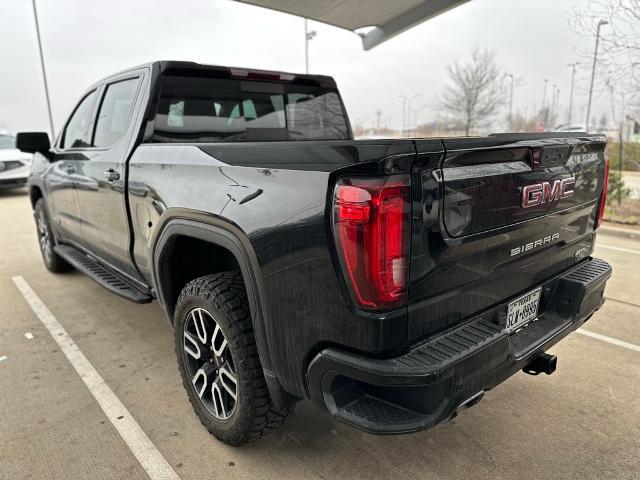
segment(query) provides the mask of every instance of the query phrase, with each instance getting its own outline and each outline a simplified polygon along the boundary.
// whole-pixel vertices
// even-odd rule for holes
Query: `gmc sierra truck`
[[[484,393],[518,371],[552,374],[557,359],[546,350],[588,320],[601,306],[611,266],[591,256],[605,201],[607,172],[604,136],[581,133],[501,134],[478,138],[354,140],[341,97],[332,78],[161,60],[119,73],[88,88],[52,146],[46,133],[21,133],[16,140],[21,151],[35,153],[28,185],[45,267],[55,273],[77,268],[114,293],[138,303],[158,300],[173,326],[178,367],[191,404],[205,427],[219,439],[235,446],[257,438],[280,425],[298,400],[308,398],[343,422],[376,434],[415,432],[432,427],[480,401]]]

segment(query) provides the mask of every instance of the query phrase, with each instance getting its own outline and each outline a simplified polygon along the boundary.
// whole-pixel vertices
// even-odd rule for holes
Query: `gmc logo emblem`
[[[572,177],[560,180],[556,180],[552,183],[546,182],[528,185],[522,188],[522,197],[521,204],[523,208],[528,208],[555,201],[572,196],[574,192],[573,187],[575,183],[575,178]]]

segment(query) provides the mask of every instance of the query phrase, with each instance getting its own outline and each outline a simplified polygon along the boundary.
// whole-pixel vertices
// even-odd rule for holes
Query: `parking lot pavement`
[[[307,402],[302,402],[280,431],[244,448],[230,448],[211,438],[195,417],[183,391],[174,358],[172,332],[157,304],[136,305],[114,296],[80,273],[52,275],[41,265],[28,198],[24,193],[0,193],[0,356],[0,408],[0,478],[139,479],[150,478],[58,346],[11,280],[21,275],[56,318],[180,478],[271,479],[414,478],[571,479],[639,479],[640,466],[640,352],[575,332],[551,350],[559,358],[555,375],[534,377],[518,374],[485,395],[483,401],[454,420],[429,431],[407,436],[373,437],[339,423]],[[608,302],[583,329],[640,346],[640,242],[599,234],[596,255],[614,264],[614,274],[606,292]]]

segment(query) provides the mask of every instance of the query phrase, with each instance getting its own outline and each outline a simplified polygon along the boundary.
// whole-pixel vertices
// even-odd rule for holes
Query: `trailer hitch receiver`
[[[555,372],[557,364],[557,356],[544,353],[534,359],[522,369],[523,372],[532,375],[537,375],[543,373],[550,375]]]

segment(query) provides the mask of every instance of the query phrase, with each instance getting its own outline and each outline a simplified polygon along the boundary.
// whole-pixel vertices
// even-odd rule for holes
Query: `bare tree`
[[[583,8],[575,11],[572,25],[575,32],[595,39],[598,24],[607,26],[600,31],[600,42],[602,49],[598,56],[599,82],[595,82],[602,92],[608,92],[612,118],[618,129],[618,164],[612,166],[617,172],[612,172],[612,181],[617,187],[613,189],[619,205],[623,199],[625,188],[622,180],[623,158],[628,157],[628,153],[625,147],[625,125],[630,114],[640,115],[640,0],[589,0]],[[610,181],[609,190],[612,189]]]
[[[463,128],[467,137],[472,129],[485,126],[506,102],[506,96],[504,86],[504,75],[502,69],[497,65],[494,52],[489,51],[473,50],[470,61],[463,64],[455,63],[446,67],[450,82],[437,102],[446,118]]]
[[[579,35],[595,38],[598,23],[606,22],[606,28],[602,28],[600,34],[600,42],[602,49],[598,56],[598,66],[600,72],[598,85],[602,93],[608,93],[610,104],[612,120],[616,124],[618,132],[618,150],[619,162],[616,167],[621,173],[625,151],[625,124],[629,114],[640,115],[640,0],[589,0],[583,8],[575,11],[572,26]],[[589,55],[589,52],[580,52],[584,55]]]
[[[572,23],[573,28],[579,33],[589,35],[594,35],[598,20],[604,20],[608,21],[606,30],[602,31],[601,39],[603,51],[613,57],[611,61],[619,61],[627,64],[634,59],[640,60],[640,0],[589,0],[583,8],[574,11],[574,19]]]
[[[609,93],[613,84],[617,93],[626,93],[628,108],[637,108],[638,96],[640,89],[640,0],[589,0],[583,8],[574,11],[573,19],[571,23],[574,31],[580,35],[590,37],[595,39],[597,26],[600,21],[606,21],[606,26],[601,27],[600,40],[601,49],[598,55],[598,68],[600,73],[597,77],[597,86],[600,95]],[[588,60],[592,57],[594,51],[590,49],[579,53]]]

